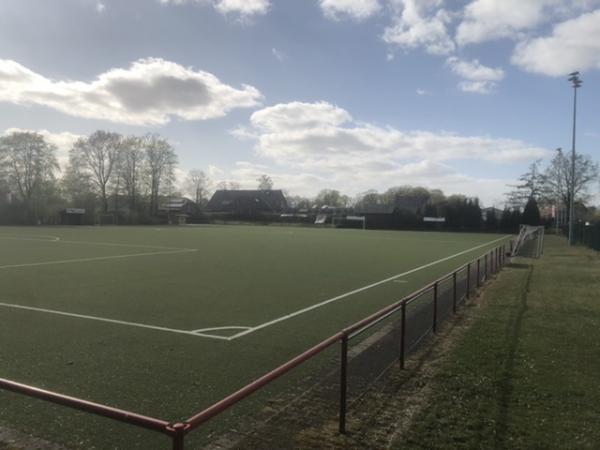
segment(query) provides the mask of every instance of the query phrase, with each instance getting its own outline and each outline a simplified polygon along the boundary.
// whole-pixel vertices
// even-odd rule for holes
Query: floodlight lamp
[[[572,77],[577,77],[579,75],[579,71],[576,71],[571,73],[568,75]]]

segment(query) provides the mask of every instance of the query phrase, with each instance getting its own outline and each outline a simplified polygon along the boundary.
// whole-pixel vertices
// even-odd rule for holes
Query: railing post
[[[501,257],[500,249],[498,248],[496,248],[496,272],[499,272],[500,268],[500,255]]]
[[[481,278],[480,273],[480,258],[478,258],[477,261],[477,273],[476,288],[479,288],[480,286],[480,282]]]
[[[466,296],[468,300],[470,297],[470,287],[471,267],[471,263],[468,263],[467,266],[467,278],[466,285],[467,283],[466,290]]]
[[[339,431],[342,435],[346,433],[346,423],[347,401],[347,364],[348,342],[348,336],[344,334],[341,341],[341,356],[340,379],[340,388],[339,423]]]
[[[401,305],[401,324],[400,347],[400,368],[403,369],[405,368],[405,349],[406,341],[405,343],[406,335],[406,300],[404,300]]]
[[[438,291],[438,284],[437,280],[434,284],[433,297],[433,304],[434,308],[433,309],[433,332],[436,333],[437,329],[437,311]]]
[[[488,277],[488,255],[487,252],[484,256],[484,278],[487,283]]]
[[[178,423],[171,425],[173,431],[172,440],[172,450],[184,450],[185,440],[185,436],[187,429],[187,425],[184,423]]]
[[[454,315],[456,313],[457,301],[457,274],[455,270],[453,273],[453,311]]]
[[[493,258],[493,272],[494,274],[497,273],[498,269],[497,260],[498,254],[497,249],[493,249],[491,257]]]

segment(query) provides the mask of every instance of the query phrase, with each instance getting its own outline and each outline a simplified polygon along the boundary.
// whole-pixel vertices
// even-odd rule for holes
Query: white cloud
[[[464,80],[458,83],[458,87],[461,91],[470,93],[485,94],[489,94],[493,92],[497,86],[496,83],[487,81],[466,81]]]
[[[431,95],[431,92],[427,90],[419,88],[417,88],[416,91],[417,95],[423,96],[427,95]]]
[[[243,137],[256,139],[255,150],[259,156],[274,163],[278,172],[284,170],[286,179],[292,174],[312,175],[316,179],[323,180],[318,186],[342,188],[354,192],[370,188],[383,188],[387,185],[411,183],[446,188],[451,185],[456,187],[455,192],[466,189],[474,179],[459,174],[447,164],[451,161],[463,160],[509,164],[527,162],[548,155],[547,150],[513,139],[501,139],[484,136],[462,136],[449,132],[405,131],[356,122],[346,110],[325,102],[313,103],[292,102],[264,108],[252,114],[250,128],[244,131]]]
[[[319,0],[320,7],[326,17],[334,20],[338,20],[348,18],[359,21],[367,19],[378,12],[382,8],[378,0]]]
[[[450,57],[447,61],[450,66],[452,71],[463,78],[476,81],[501,81],[504,77],[504,71],[499,68],[491,68],[480,63],[477,59],[470,61],[462,60],[456,57]]]
[[[166,4],[175,4],[177,5],[189,3],[193,3],[211,6],[220,13],[224,15],[232,15],[243,21],[246,21],[260,15],[265,15],[269,10],[271,6],[270,0],[160,0],[161,3]]]
[[[2,134],[7,135],[16,132],[32,132],[37,133],[43,136],[47,142],[55,146],[57,150],[56,155],[59,165],[63,169],[65,168],[68,162],[69,152],[75,142],[85,136],[69,132],[52,132],[45,129],[25,129],[13,127],[5,130]]]
[[[506,186],[516,181],[511,179],[491,178],[478,178],[461,173],[450,166],[437,162],[425,160],[415,163],[408,163],[388,171],[379,171],[360,168],[351,172],[333,172],[299,169],[291,167],[271,167],[246,161],[238,161],[230,171],[221,170],[219,177],[213,178],[215,185],[220,181],[233,180],[243,188],[250,189],[256,188],[258,176],[267,173],[274,182],[274,188],[283,189],[291,195],[314,196],[322,189],[338,189],[343,193],[352,196],[370,189],[383,191],[390,187],[404,184],[425,186],[432,189],[439,188],[447,194],[463,194],[480,198],[486,205],[495,204],[500,192],[505,192]]]
[[[456,40],[460,45],[473,44],[504,38],[518,39],[524,37],[524,33],[535,29],[543,24],[557,19],[570,17],[575,14],[588,10],[594,6],[600,4],[600,0],[473,0],[465,7],[462,21],[457,28],[456,35]]]
[[[223,14],[238,14],[242,17],[251,17],[259,15],[263,15],[267,13],[270,7],[270,0],[217,0],[213,2],[216,10]]]
[[[101,14],[102,13],[104,13],[106,9],[106,5],[103,3],[102,2],[98,2],[96,5],[96,11]]]
[[[334,188],[351,195],[370,189],[384,190],[393,185],[409,184],[441,189],[448,194],[459,193],[478,197],[488,204],[492,204],[513,180],[495,177],[480,167],[493,167],[497,164],[520,164],[548,156],[550,152],[546,149],[517,140],[482,136],[464,136],[449,132],[405,131],[356,121],[347,110],[326,102],[307,103],[292,102],[264,108],[253,113],[248,127],[235,130],[233,134],[242,138],[255,140],[255,151],[261,163],[240,162],[232,169],[220,174],[220,179],[233,179],[246,188],[255,187],[258,175],[265,173],[272,177],[276,186],[289,190],[291,194],[314,195],[321,189]],[[479,174],[471,175],[460,172],[451,164],[460,164],[462,160],[479,166]]]
[[[393,26],[386,27],[383,34],[383,39],[386,43],[398,46],[405,49],[414,49],[420,47],[424,47],[428,53],[436,55],[446,55],[452,53],[455,49],[455,45],[448,33],[447,27],[452,19],[451,15],[444,9],[440,7],[444,0],[396,0],[393,2],[395,13]]]
[[[286,56],[284,52],[275,48],[272,48],[272,53],[275,57],[275,58],[281,62],[286,58]]]
[[[546,151],[517,140],[492,138],[483,136],[462,136],[446,132],[413,131],[405,132],[393,128],[355,122],[349,113],[343,109],[325,102],[311,103],[293,102],[264,108],[253,113],[250,120],[252,128],[243,135],[257,139],[256,148],[259,154],[277,160],[285,160],[304,166],[325,166],[350,168],[357,163],[380,167],[391,167],[402,161],[425,158],[431,160],[477,159],[496,162],[522,162],[545,155]]]
[[[36,73],[12,60],[0,60],[0,101],[26,105],[43,105],[73,116],[139,125],[157,125],[167,123],[174,117],[186,120],[204,120],[225,116],[231,109],[257,106],[262,96],[256,88],[244,84],[240,90],[223,83],[215,76],[207,72],[194,70],[162,59],[150,58],[136,61],[128,69],[112,69],[99,75],[92,82],[65,80],[55,81]]]
[[[600,10],[596,10],[573,19],[565,21],[554,26],[552,34],[548,36],[525,40],[517,45],[511,59],[512,63],[527,71],[552,76],[562,76],[576,70],[600,69]]]
[[[503,69],[489,67],[482,64],[476,59],[469,61],[462,60],[456,57],[448,57],[447,63],[453,72],[464,79],[458,85],[462,91],[483,94],[491,93],[497,87],[497,82],[503,79],[505,75]]]
[[[549,19],[547,12],[548,8],[557,4],[557,0],[474,0],[465,7],[463,20],[457,28],[456,37],[457,42],[462,45],[466,44],[479,43],[500,38],[514,37],[517,32],[534,28],[544,21]]]

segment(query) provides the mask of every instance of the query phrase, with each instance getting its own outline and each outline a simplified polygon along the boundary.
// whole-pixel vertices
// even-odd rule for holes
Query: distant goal
[[[366,218],[363,216],[355,216],[349,215],[347,216],[332,216],[332,227],[339,228],[354,228],[366,230]]]
[[[540,226],[520,225],[519,235],[518,235],[513,247],[512,256],[518,256],[532,258],[539,258],[543,253],[544,227]]]

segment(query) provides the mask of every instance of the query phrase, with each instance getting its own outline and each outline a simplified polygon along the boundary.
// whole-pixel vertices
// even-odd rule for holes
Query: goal
[[[116,225],[117,223],[116,215],[114,214],[99,214],[96,219],[96,225]]]
[[[339,228],[355,228],[366,229],[366,218],[363,216],[353,216],[350,215],[346,216],[332,216],[332,227]]]
[[[540,226],[520,225],[519,233],[514,243],[511,257],[512,256],[519,256],[533,258],[539,258],[543,253],[544,227]]]

